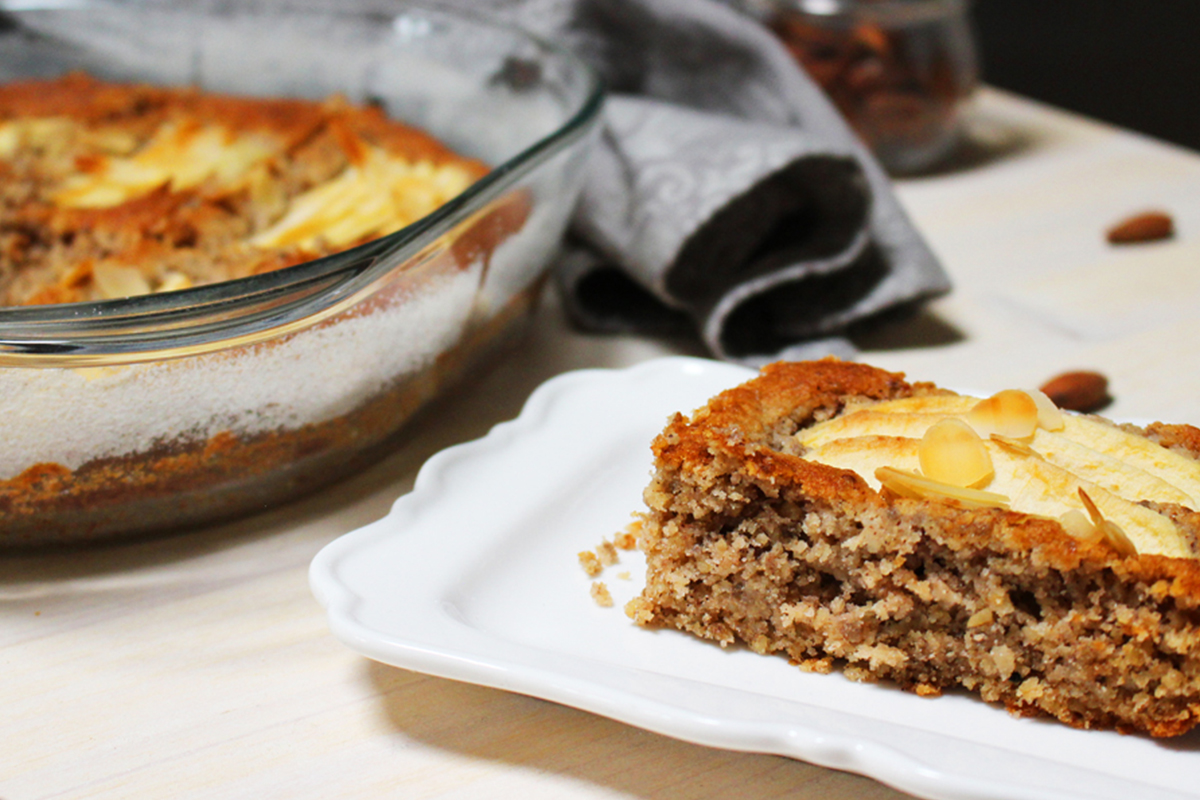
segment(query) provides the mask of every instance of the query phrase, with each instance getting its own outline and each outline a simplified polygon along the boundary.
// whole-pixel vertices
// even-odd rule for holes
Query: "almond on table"
[[[1168,213],[1160,211],[1148,211],[1124,219],[1108,229],[1106,234],[1107,242],[1114,244],[1132,244],[1163,240],[1174,236],[1174,220]]]
[[[1041,390],[1058,408],[1086,413],[1090,413],[1101,410],[1112,401],[1108,391],[1108,379],[1100,373],[1092,371],[1073,371],[1057,375],[1042,385]]]

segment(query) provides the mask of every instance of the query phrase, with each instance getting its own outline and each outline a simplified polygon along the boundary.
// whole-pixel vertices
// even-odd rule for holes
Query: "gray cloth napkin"
[[[491,12],[573,49],[602,73],[610,89],[601,142],[592,160],[573,226],[573,247],[556,274],[572,319],[583,328],[598,331],[664,333],[695,329],[715,356],[754,365],[777,359],[855,354],[843,333],[853,322],[948,291],[947,278],[893,196],[887,177],[816,86],[768,31],[753,19],[712,0],[450,0],[445,3]]]

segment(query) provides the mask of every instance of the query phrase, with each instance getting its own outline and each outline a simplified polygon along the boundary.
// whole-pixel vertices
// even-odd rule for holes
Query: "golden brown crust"
[[[739,641],[759,652],[784,652],[797,664],[836,663],[853,679],[890,681],[923,695],[961,685],[1020,714],[1048,714],[1072,725],[1176,736],[1200,722],[1200,561],[1149,555],[1123,557],[1105,543],[1071,538],[1057,521],[995,508],[970,509],[876,492],[857,474],[806,460],[788,444],[790,435],[860,399],[888,399],[943,391],[866,365],[830,361],[769,365],[758,377],[715,398],[689,420],[678,414],[654,442],[657,472],[645,495],[649,509],[640,541],[648,561],[647,588],[627,609],[640,623],[672,626],[727,644]],[[1190,425],[1155,428],[1164,444],[1197,441]],[[1180,508],[1170,512],[1180,519],[1195,512]]]
[[[464,160],[433,137],[417,129],[386,118],[381,109],[371,106],[356,106],[336,96],[321,103],[299,99],[246,97],[201,91],[193,87],[168,87],[104,82],[77,71],[55,79],[32,79],[0,84],[0,119],[66,117],[88,124],[134,125],[143,130],[158,124],[168,115],[186,116],[201,122],[219,123],[234,131],[257,131],[279,136],[292,149],[329,125],[341,126],[353,134],[415,160],[427,159],[437,163]],[[482,175],[487,166],[474,162]]]
[[[133,116],[139,110],[145,111],[162,103],[160,90],[144,85],[124,85],[101,82],[83,73],[74,72],[55,80],[33,79],[0,84],[0,118],[29,117],[71,117],[87,122],[101,122]]]
[[[766,366],[755,379],[718,395],[690,421],[678,414],[652,445],[656,457],[667,463],[707,462],[715,451],[746,460],[748,473],[779,485],[802,485],[809,496],[827,501],[873,502],[878,495],[855,473],[763,448],[754,441],[766,431],[776,431],[780,425],[790,433],[827,413],[832,417],[851,399],[887,400],[910,396],[914,391],[901,373],[890,373],[862,364],[830,359],[814,362],[780,362]],[[1054,569],[1075,570],[1084,558],[1119,569],[1133,579],[1170,581],[1175,595],[1190,605],[1200,605],[1200,561],[1147,555],[1124,559],[1106,545],[1085,543],[1066,534],[1057,522],[999,509],[986,512],[1004,521],[1006,533],[1012,532],[1014,547],[1034,550]],[[1159,431],[1165,447],[1181,442],[1195,442],[1200,453],[1200,430],[1192,426],[1153,424],[1149,429]]]
[[[1145,432],[1148,437],[1165,447],[1181,452],[1194,458],[1200,458],[1200,429],[1190,425],[1155,422],[1146,427]]]

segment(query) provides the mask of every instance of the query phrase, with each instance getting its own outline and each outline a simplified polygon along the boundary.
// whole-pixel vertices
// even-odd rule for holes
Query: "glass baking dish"
[[[182,85],[241,95],[323,98],[335,93],[381,105],[389,116],[423,128],[463,155],[484,160],[493,170],[458,197],[412,225],[348,251],[273,272],[181,291],[100,302],[0,309],[0,412],[7,425],[0,460],[0,546],[43,545],[169,531],[263,509],[334,479],[387,451],[395,433],[423,404],[518,330],[529,315],[546,267],[555,254],[582,179],[583,165],[603,102],[598,78],[571,54],[521,31],[478,19],[396,2],[387,14],[225,7],[209,10],[48,0],[0,4],[0,82],[82,70],[103,79]]]

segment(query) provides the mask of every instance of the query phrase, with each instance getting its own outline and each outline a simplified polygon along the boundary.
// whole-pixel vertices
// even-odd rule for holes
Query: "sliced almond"
[[[994,620],[994,612],[989,608],[985,608],[975,613],[967,620],[967,628],[975,628],[990,625]]]
[[[1021,440],[996,434],[992,434],[988,439],[1010,451],[1023,456],[1038,457],[1039,455],[1029,444]]]
[[[189,276],[178,272],[170,271],[165,273],[162,280],[155,291],[160,292],[177,291],[193,287],[193,283]]]
[[[151,293],[151,287],[149,282],[139,269],[112,264],[100,263],[93,268],[93,278],[101,298],[110,299],[142,295]]]
[[[969,508],[977,508],[992,507],[1007,508],[1010,500],[1007,496],[980,490],[957,486],[934,480],[916,473],[891,467],[881,467],[875,470],[875,477],[884,486],[901,496],[917,499],[942,500],[951,500]]]
[[[1101,527],[1101,531],[1110,545],[1123,557],[1133,557],[1138,555],[1136,547],[1132,541],[1116,523],[1105,520]]]
[[[1012,438],[1027,438],[1033,435],[1038,424],[1039,412],[1037,404],[1028,393],[1020,390],[1003,390],[977,403],[967,414],[967,421],[980,435],[985,437],[995,434]]]
[[[1047,394],[1039,390],[1030,390],[1026,392],[1037,406],[1038,414],[1037,424],[1042,428],[1048,431],[1061,431],[1066,426],[1060,409]]]
[[[926,478],[960,487],[978,487],[987,483],[995,474],[991,458],[983,441],[969,425],[957,418],[946,418],[929,427],[920,443],[918,453],[921,470]]]
[[[1085,541],[1093,541],[1101,535],[1097,528],[1082,511],[1075,509],[1069,509],[1060,516],[1058,520],[1066,532],[1074,538]]]
[[[1121,528],[1117,524],[1105,519],[1100,511],[1084,489],[1080,486],[1078,493],[1091,518],[1092,522],[1108,543],[1123,557],[1137,556],[1137,550],[1133,543]]]
[[[1099,509],[1091,498],[1083,488],[1079,487],[1077,492],[1093,524],[1098,527],[1104,520],[1103,516]]]

